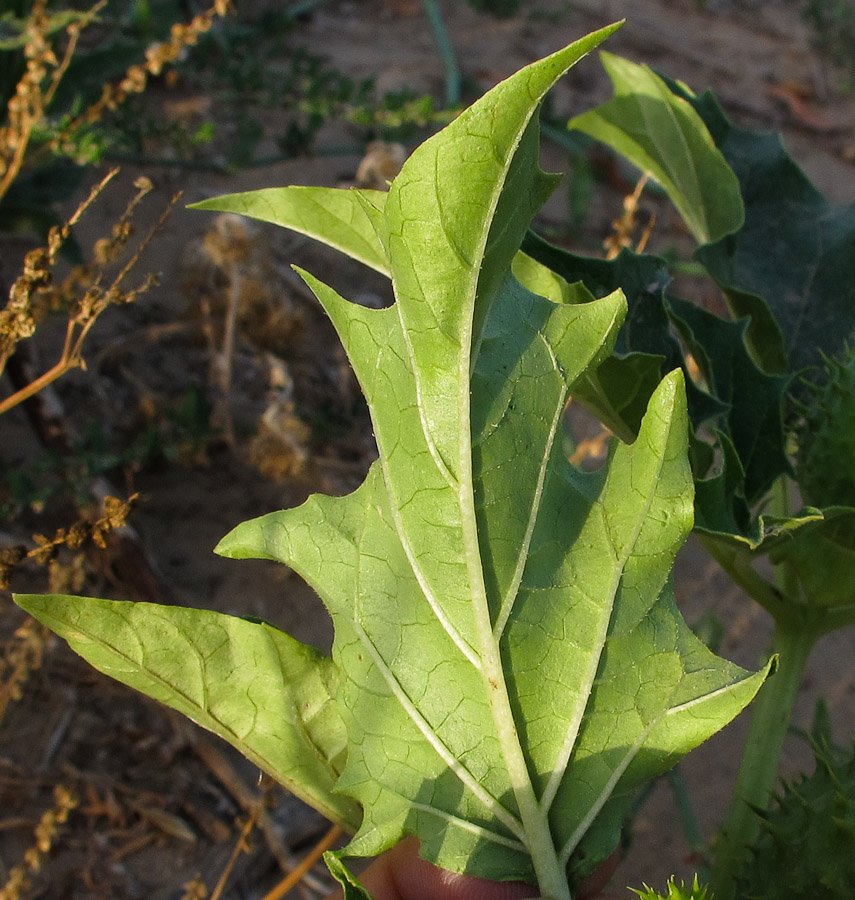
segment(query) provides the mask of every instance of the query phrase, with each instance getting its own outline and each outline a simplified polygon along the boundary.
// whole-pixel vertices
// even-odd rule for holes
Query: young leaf
[[[673,93],[665,82],[649,68],[603,51],[600,58],[613,84],[615,97],[599,107],[573,118],[568,125],[612,146],[643,172],[648,172],[664,189],[699,244],[712,243],[737,230],[742,224],[744,212],[738,181],[722,154],[716,147],[702,119],[686,99]]]
[[[54,595],[15,595],[16,603],[65,639],[73,649],[97,669],[186,715],[192,720],[225,739],[256,764],[331,819],[351,829],[358,825],[360,813],[353,801],[332,791],[346,756],[346,736],[339,711],[331,699],[337,688],[338,672],[328,658],[268,625],[205,610]]]

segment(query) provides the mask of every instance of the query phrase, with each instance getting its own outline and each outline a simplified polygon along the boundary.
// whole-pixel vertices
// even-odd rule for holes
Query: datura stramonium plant
[[[366,309],[302,273],[336,328],[367,398],[379,455],[360,488],[346,497],[313,496],[298,508],[266,515],[237,527],[217,547],[223,556],[277,559],[302,575],[326,604],[336,631],[331,656],[299,643],[272,626],[211,611],[60,596],[16,598],[98,668],[170,705],[229,740],[250,759],[354,835],[342,855],[371,857],[411,834],[419,839],[423,857],[451,871],[501,880],[525,880],[551,900],[572,900],[576,883],[614,852],[635,789],[727,724],[754,697],[769,669],[751,673],[717,657],[691,632],[675,605],[670,569],[692,526],[694,488],[688,456],[689,426],[685,378],[677,366],[658,377],[629,443],[616,443],[607,464],[592,474],[573,467],[565,455],[561,428],[568,396],[610,357],[627,312],[626,294],[614,289],[598,299],[528,261],[521,276],[513,267],[533,216],[558,182],[539,168],[538,107],[556,80],[616,29],[612,25],[516,73],[413,152],[387,193],[294,187],[219,198],[203,208],[245,213],[318,238],[390,277],[396,301],[385,309]],[[332,857],[349,897],[356,891]]]

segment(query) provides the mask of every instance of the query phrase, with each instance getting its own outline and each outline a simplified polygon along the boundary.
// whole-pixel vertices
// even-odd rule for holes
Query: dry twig
[[[61,248],[69,236],[71,229],[119,170],[114,168],[97,184],[91,189],[89,194],[63,226],[50,229],[47,245],[31,251],[25,258],[23,271],[12,287],[6,307],[0,313],[0,375],[19,342],[33,335],[48,306],[46,298],[50,292],[52,283],[52,271]]]
[[[129,67],[117,83],[104,85],[101,97],[78,116],[71,120],[50,144],[50,150],[68,152],[73,149],[73,138],[78,131],[100,120],[106,112],[114,110],[132,94],[141,93],[145,90],[149,77],[159,75],[165,67],[178,59],[185,48],[196,44],[200,36],[210,30],[215,18],[225,16],[230,10],[230,0],[216,0],[209,9],[196,15],[186,24],[177,23],[172,26],[169,40],[150,45],[145,54],[145,62]]]
[[[280,900],[294,887],[301,881],[327,850],[329,850],[342,835],[342,829],[338,826],[333,826],[329,830],[304,858],[296,868],[283,880],[262,898],[262,900]]]
[[[242,852],[248,852],[247,839],[251,831],[256,825],[263,808],[259,805],[255,811],[251,813],[244,824],[228,861],[210,896],[210,900],[217,900],[221,897],[236,862]]]
[[[182,195],[176,194],[161,215],[108,286],[104,286],[106,266],[126,243],[130,234],[130,218],[139,201],[153,188],[150,180],[142,177],[134,183],[138,190],[114,229],[113,238],[96,243],[96,258],[90,266],[76,269],[59,291],[51,289],[51,268],[68,228],[52,230],[48,247],[28,253],[24,272],[12,288],[6,309],[0,312],[0,373],[18,341],[33,334],[36,326],[36,314],[33,299],[38,292],[51,292],[54,307],[64,300],[69,306],[65,340],[58,360],[50,369],[0,402],[0,415],[39,392],[73,368],[84,368],[83,343],[100,315],[111,305],[131,303],[157,282],[150,273],[138,287],[128,290],[122,290],[122,283]],[[95,189],[100,191],[104,181]]]
[[[3,649],[3,653],[0,659],[0,724],[3,719],[9,703],[21,699],[23,687],[32,671],[39,669],[42,663],[45,641],[48,633],[47,628],[29,617],[15,632]]]
[[[36,129],[49,130],[48,112],[59,86],[75,53],[82,30],[96,20],[98,13],[107,5],[107,0],[98,0],[88,11],[78,14],[65,30],[66,42],[61,59],[48,39],[51,23],[46,0],[35,0],[26,21],[24,52],[26,68],[7,107],[7,124],[0,129],[0,200],[4,196],[27,161],[28,149]],[[215,0],[209,9],[194,16],[188,24],[173,24],[169,40],[152,44],[146,51],[144,62],[132,65],[116,83],[103,84],[101,96],[78,115],[54,129],[52,137],[39,148],[39,153],[61,153],[74,158],[77,154],[77,141],[82,131],[99,121],[106,112],[114,110],[132,94],[144,91],[150,76],[158,76],[167,65],[174,63],[186,47],[194,45],[212,26],[215,18],[226,15],[230,8],[230,0]]]
[[[30,559],[42,565],[49,565],[54,562],[60,550],[64,547],[76,553],[90,543],[101,549],[107,548],[107,537],[111,532],[125,527],[129,515],[139,499],[139,494],[133,494],[126,502],[109,495],[104,498],[102,514],[97,518],[81,518],[69,528],[58,528],[52,538],[39,533],[33,536],[36,547],[29,550],[20,545],[0,550],[0,589],[9,589],[13,569],[25,560]]]
[[[204,900],[208,896],[206,887],[202,878],[201,873],[197,873],[195,877],[188,882],[183,887],[184,892],[180,900]]]
[[[34,832],[34,843],[25,853],[22,861],[11,869],[5,885],[0,891],[0,900],[19,900],[29,888],[33,875],[38,872],[58,835],[61,827],[67,820],[70,813],[77,804],[77,799],[69,789],[62,785],[57,785],[54,790],[55,803],[53,807],[43,814]]]
[[[604,240],[603,245],[607,252],[606,258],[610,260],[616,258],[622,249],[632,247],[633,241],[633,236],[638,225],[638,210],[640,198],[649,178],[649,173],[643,173],[631,194],[624,198],[623,205],[623,215],[611,223],[614,231]],[[655,215],[651,215],[635,247],[635,253],[642,253],[648,242],[655,224]]]
[[[46,0],[35,0],[27,19],[24,55],[27,61],[25,71],[7,105],[7,124],[0,129],[0,200],[4,196],[24,165],[27,150],[34,130],[44,122],[47,110],[74,54],[82,28],[91,22],[108,1],[100,0],[87,12],[80,15],[66,30],[68,40],[63,57],[59,60],[47,39],[49,24]]]

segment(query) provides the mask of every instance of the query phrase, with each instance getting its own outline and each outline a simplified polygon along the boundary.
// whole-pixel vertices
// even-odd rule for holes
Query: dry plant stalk
[[[232,871],[241,853],[248,852],[247,840],[264,808],[259,804],[256,810],[246,819],[228,861],[221,875],[210,896],[210,900],[218,900],[222,895]]]
[[[25,258],[23,270],[11,289],[6,307],[0,313],[0,373],[1,375],[18,342],[32,336],[47,307],[46,296],[51,292],[52,278],[51,272],[61,248],[68,237],[72,228],[109,182],[117,173],[119,169],[113,169],[97,184],[91,189],[89,194],[63,226],[50,229],[47,245],[29,252]]]
[[[194,16],[187,25],[178,23],[172,25],[169,40],[150,45],[145,54],[145,62],[131,66],[117,83],[104,85],[99,99],[71,121],[50,144],[50,149],[68,152],[73,145],[72,137],[79,128],[93,124],[101,119],[105,112],[113,110],[127,99],[131,94],[144,92],[149,77],[159,75],[166,66],[176,61],[185,48],[196,44],[200,36],[210,30],[216,17],[226,16],[230,9],[230,0],[215,0],[214,4],[207,10]]]
[[[11,290],[8,303],[0,313],[0,376],[19,341],[32,336],[45,310],[68,301],[70,309],[65,343],[58,363],[32,383],[0,402],[0,415],[30,397],[72,368],[83,367],[82,343],[100,313],[111,304],[130,302],[155,282],[151,275],[137,288],[122,292],[120,285],[152,236],[154,229],[108,287],[103,286],[104,266],[129,239],[131,213],[152,184],[147,178],[137,181],[138,193],[115,228],[112,237],[96,243],[94,265],[75,272],[66,287],[76,284],[83,290],[75,299],[52,285],[51,271],[71,228],[114,175],[112,171],[92,191],[64,226],[50,230],[47,246],[36,249],[27,255],[23,272]],[[37,127],[46,131],[49,106],[77,48],[82,29],[94,20],[108,0],[100,0],[65,28],[66,43],[62,58],[58,57],[48,38],[51,22],[46,0],[35,0],[26,21],[24,52],[27,66],[6,109],[6,123],[0,130],[0,202],[26,162],[28,147]],[[116,84],[104,84],[100,98],[56,132],[41,148],[43,152],[59,152],[73,156],[75,135],[124,101],[130,94],[144,91],[150,75],[157,75],[212,26],[214,19],[229,12],[229,0],[216,0],[208,10],[198,14],[187,24],[173,24],[169,40],[149,46],[144,62],[130,67]]]
[[[197,873],[196,876],[184,885],[181,900],[204,900],[208,897],[207,889],[202,878],[201,873]]]
[[[57,785],[54,790],[55,805],[43,814],[34,832],[34,843],[25,853],[22,861],[12,868],[6,883],[0,890],[0,900],[19,900],[29,888],[33,877],[41,868],[43,863],[59,833],[61,827],[67,820],[70,813],[76,806],[78,801],[70,789],[62,785]]]
[[[26,163],[28,146],[36,128],[45,125],[49,106],[76,50],[81,31],[94,20],[108,0],[100,0],[66,27],[66,46],[60,60],[48,39],[50,20],[47,10],[47,0],[34,0],[26,25],[24,53],[27,62],[25,71],[7,108],[7,123],[0,131],[0,201]],[[107,111],[112,111],[132,94],[144,91],[149,77],[159,75],[166,66],[176,61],[185,47],[194,45],[202,34],[211,29],[215,17],[227,15],[231,0],[216,0],[209,9],[194,16],[188,24],[173,24],[169,40],[153,44],[146,50],[144,62],[131,66],[117,82],[103,85],[101,97],[82,112],[62,126],[43,147],[41,152],[60,152],[73,157],[75,153],[75,138],[81,130],[99,121]]]
[[[9,589],[11,577],[14,568],[25,560],[30,559],[42,565],[48,565],[54,561],[61,548],[65,547],[77,553],[83,550],[86,544],[90,542],[102,550],[107,547],[106,538],[109,533],[126,525],[128,517],[139,499],[139,494],[134,494],[125,501],[109,496],[105,497],[103,504],[103,514],[97,519],[82,518],[67,529],[63,528],[58,529],[52,538],[39,534],[34,535],[33,539],[37,546],[29,551],[20,544],[0,551],[0,589]]]
[[[53,284],[52,272],[59,250],[77,221],[118,170],[113,170],[95,187],[64,226],[50,230],[47,246],[31,251],[25,258],[24,270],[11,289],[8,303],[0,313],[0,376],[18,342],[32,336],[39,322],[48,310],[67,306],[68,319],[63,347],[57,362],[39,377],[0,402],[0,415],[37,393],[73,368],[86,368],[82,352],[84,340],[99,317],[109,306],[131,303],[157,282],[151,273],[135,288],[123,290],[122,283],[165,220],[181,195],[174,196],[166,209],[109,284],[105,283],[107,268],[126,246],[131,234],[131,218],[140,201],[154,187],[149,179],[142,177],[135,182],[137,192],[114,227],[110,238],[101,239],[95,243],[93,262],[76,268],[59,288]]]
[[[35,0],[27,20],[24,54],[27,61],[24,73],[7,105],[8,124],[0,129],[0,200],[4,196],[23,166],[29,142],[35,128],[44,121],[47,110],[75,52],[82,28],[89,24],[108,1],[100,0],[86,13],[66,28],[68,39],[62,59],[58,59],[47,38],[49,23],[46,0]]]
[[[638,207],[641,195],[649,179],[649,173],[644,172],[638,181],[632,193],[623,199],[623,215],[611,223],[614,231],[603,241],[603,247],[607,250],[606,259],[611,260],[617,257],[623,248],[632,248],[633,236],[638,225]],[[655,225],[655,215],[651,215],[641,235],[635,248],[637,254],[643,253]]]
[[[21,699],[23,687],[32,671],[39,669],[42,663],[45,643],[48,633],[47,628],[29,617],[15,632],[13,636],[7,643],[0,658],[0,724],[10,703]]]
[[[327,850],[329,850],[344,833],[339,826],[332,826],[329,830],[291,873],[262,898],[262,900],[280,900],[301,881]]]

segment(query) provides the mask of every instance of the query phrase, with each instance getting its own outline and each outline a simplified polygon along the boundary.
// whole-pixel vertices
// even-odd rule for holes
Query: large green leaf
[[[561,426],[567,397],[612,354],[627,304],[620,290],[586,303],[554,302],[524,287],[511,270],[533,213],[555,182],[538,168],[537,108],[547,90],[562,73],[615,29],[608,27],[527,68],[499,85],[411,156],[382,204],[358,199],[385,255],[397,300],[389,309],[364,309],[303,273],[337,329],[368,401],[380,456],[362,485],[347,497],[312,496],[302,506],[239,525],[217,548],[224,556],[278,559],[299,572],[318,592],[334,620],[334,703],[347,731],[347,759],[335,789],[362,806],[362,821],[346,852],[372,855],[413,834],[426,858],[454,871],[492,878],[536,880],[543,897],[567,900],[573,895],[567,877],[580,878],[614,850],[631,791],[724,725],[752,698],[763,678],[715,657],[693,636],[674,605],[668,572],[692,524],[692,478],[687,459],[688,423],[683,374],[671,371],[653,391],[633,444],[615,444],[608,465],[594,473],[579,473],[562,454]],[[122,624],[94,612],[86,639],[111,648]],[[128,632],[145,647],[182,642],[165,629],[139,621]],[[194,672],[176,668],[166,682],[180,693]],[[327,225],[338,235],[344,217],[339,211]],[[360,223],[340,243],[368,234]],[[317,656],[311,666],[322,672],[329,662]],[[286,718],[282,730],[303,727]]]
[[[666,582],[672,559],[691,525],[692,483],[686,456],[687,424],[682,378],[672,373],[655,393],[635,444],[617,446],[607,471],[583,476],[561,454],[560,425],[567,396],[581,377],[609,355],[625,306],[619,292],[584,304],[553,303],[523,288],[509,271],[532,213],[550,185],[538,170],[533,110],[548,85],[580,51],[576,47],[527,69],[496,89],[410,158],[391,190],[378,231],[389,256],[397,300],[393,307],[375,311],[351,304],[310,276],[305,276],[336,325],[370,405],[380,457],[363,486],[346,498],[313,497],[301,507],[243,524],[220,543],[219,552],[236,557],[260,556],[285,561],[313,585],[332,614],[337,632],[333,654],[343,675],[341,697],[351,748],[339,788],[362,802],[366,816],[348,851],[374,854],[409,834],[419,836],[425,856],[449,869],[504,879],[536,877],[544,894],[567,897],[565,868],[584,839],[589,867],[614,849],[621,810],[637,781],[661,771],[735,714],[754,693],[761,679],[714,657],[691,635],[674,607]]]
[[[600,57],[614,87],[614,98],[597,108],[573,118],[569,125],[611,146],[644,172],[648,172],[664,189],[699,244],[714,242],[737,230],[743,222],[743,207],[738,181],[723,155],[716,147],[702,119],[685,98],[672,92],[664,80],[647,67],[608,53],[603,52]]]
[[[337,687],[338,673],[329,659],[269,625],[205,610],[54,595],[16,595],[15,602],[62,637],[95,668],[169,706],[228,741],[261,768],[332,819],[349,828],[357,827],[361,815],[354,801],[332,791],[346,758],[346,737],[340,714],[331,698]]]

